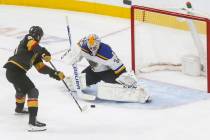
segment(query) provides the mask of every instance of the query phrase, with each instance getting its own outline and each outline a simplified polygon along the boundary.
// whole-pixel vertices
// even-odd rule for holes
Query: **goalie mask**
[[[32,26],[29,30],[29,34],[37,41],[39,42],[41,39],[44,33],[43,32],[42,28],[38,26]]]
[[[96,55],[97,52],[99,48],[101,40],[100,39],[96,34],[90,34],[87,38],[87,45],[89,49],[92,53],[92,55]]]

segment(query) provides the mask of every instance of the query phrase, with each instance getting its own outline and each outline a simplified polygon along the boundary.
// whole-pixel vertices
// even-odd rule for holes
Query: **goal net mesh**
[[[190,11],[185,10],[181,10],[178,12],[151,8],[139,6],[132,6],[131,15],[131,25],[132,55],[132,67],[136,73],[146,73],[150,72],[167,70],[168,71],[182,71],[182,61],[184,57],[189,56],[194,56],[198,58],[202,66],[200,71],[202,71],[201,76],[207,76],[207,58],[207,46],[209,45],[207,32],[210,30],[206,27],[210,24],[209,23],[208,19],[197,16]]]

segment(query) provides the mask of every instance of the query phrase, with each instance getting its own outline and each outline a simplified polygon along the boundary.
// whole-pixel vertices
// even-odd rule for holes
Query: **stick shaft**
[[[64,83],[64,84],[66,88],[67,88],[73,99],[77,105],[80,111],[82,112],[82,109],[80,105],[72,93],[72,91],[68,86],[64,80],[61,81]],[[49,62],[50,64],[54,69],[55,70],[57,71],[56,67],[55,67],[51,61]]]

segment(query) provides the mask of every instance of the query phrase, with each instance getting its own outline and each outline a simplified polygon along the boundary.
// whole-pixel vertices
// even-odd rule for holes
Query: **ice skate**
[[[29,108],[25,108],[21,109],[17,108],[15,110],[15,115],[24,115],[29,114],[28,109]]]
[[[38,121],[37,120],[35,116],[29,116],[29,126],[28,130],[29,132],[44,131],[46,130],[46,124]]]
[[[30,132],[43,131],[48,130],[46,128],[46,124],[38,121],[35,121],[35,123],[29,123],[29,126],[28,131]]]

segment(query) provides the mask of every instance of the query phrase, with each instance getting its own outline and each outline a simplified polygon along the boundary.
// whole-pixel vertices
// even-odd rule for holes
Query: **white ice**
[[[14,115],[15,101],[15,91],[11,84],[6,80],[5,73],[5,69],[0,68],[0,87],[1,91],[0,100],[0,133],[1,139],[10,140],[25,140],[29,139],[34,140],[74,139],[111,140],[115,139],[126,140],[136,139],[149,140],[184,140],[188,139],[195,140],[199,139],[206,140],[210,138],[209,128],[210,116],[210,97],[206,92],[159,82],[143,79],[139,81],[153,97],[153,101],[149,104],[125,103],[102,101],[98,100],[92,103],[79,100],[80,106],[96,104],[96,108],[92,109],[85,113],[81,113],[62,83],[52,79],[45,75],[41,75],[33,68],[27,73],[38,89],[40,93],[39,100],[39,112],[38,116],[39,120],[47,123],[49,129],[45,132],[31,133],[26,132],[28,116],[20,116]],[[59,60],[62,53],[56,53],[69,48],[65,20],[65,16],[69,16],[73,44],[73,48],[80,38],[90,33],[95,33],[104,36],[114,31],[126,29],[118,33],[101,39],[112,46],[114,50],[126,65],[129,69],[130,65],[130,39],[129,20],[91,14],[64,11],[26,7],[6,6],[0,6],[0,15],[1,19],[0,26],[0,62],[1,68],[11,54],[20,41],[21,33],[27,32],[30,26],[35,25],[42,26],[45,34],[42,44],[53,54],[53,63],[58,69],[64,71],[66,75],[71,75],[72,71],[72,67]],[[85,60],[78,65],[81,71],[87,64]]]

